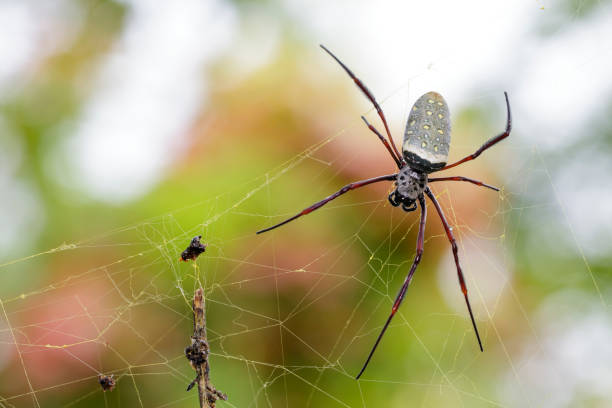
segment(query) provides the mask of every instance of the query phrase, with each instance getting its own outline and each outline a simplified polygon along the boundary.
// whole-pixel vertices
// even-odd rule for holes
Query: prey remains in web
[[[101,374],[99,374],[98,377],[98,381],[101,387],[104,392],[108,391],[112,391],[115,387],[116,385],[116,381],[114,378],[114,373],[109,376]]]
[[[460,176],[438,177],[429,177],[432,173],[449,169],[477,158],[481,153],[509,136],[512,128],[511,110],[507,93],[504,93],[507,110],[506,128],[502,133],[488,140],[473,153],[454,163],[447,164],[451,138],[451,132],[449,108],[443,97],[435,92],[429,92],[421,96],[412,107],[407,122],[402,148],[402,154],[398,151],[390,132],[385,116],[374,96],[360,79],[330,51],[322,45],[320,46],[337,61],[374,106],[385,128],[387,139],[362,116],[363,120],[369,129],[379,138],[398,167],[398,173],[380,176],[348,184],[333,194],[303,210],[299,213],[273,226],[260,230],[257,234],[269,231],[310,213],[349,191],[382,181],[395,181],[395,188],[387,197],[392,206],[401,208],[407,212],[416,210],[418,201],[421,211],[415,258],[394,302],[390,314],[383,327],[362,368],[356,378],[361,378],[391,321],[401,304],[421,258],[424,247],[424,231],[427,213],[425,195],[431,200],[441,220],[452,249],[460,287],[464,297],[479,347],[483,351],[482,343],[469,301],[467,288],[459,260],[457,244],[452,230],[439,203],[430,189],[428,183],[444,181],[464,181],[499,192],[498,188],[470,178]]]
[[[191,260],[195,261],[199,255],[205,252],[207,245],[200,242],[202,236],[200,235],[194,237],[191,241],[188,247],[182,252],[180,256],[179,261],[184,262]]]

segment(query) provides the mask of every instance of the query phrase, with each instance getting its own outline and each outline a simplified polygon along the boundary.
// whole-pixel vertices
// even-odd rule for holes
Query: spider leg
[[[343,63],[330,51],[324,46],[320,45],[322,49],[326,51],[329,55],[337,61],[345,71],[353,80],[355,83],[370,101],[374,106],[384,125],[387,134],[397,158],[403,162],[402,157],[403,157],[399,152],[396,147],[394,141],[392,137],[384,114],[381,108],[375,98],[371,92],[360,79],[356,77],[350,69]]]
[[[402,165],[400,161],[395,155],[395,154],[392,150],[387,140],[378,132],[376,128],[370,124],[364,116],[361,116],[362,119],[371,131],[376,134],[381,141],[387,149],[396,163],[399,169],[400,168],[401,170]]]
[[[303,210],[299,213],[273,226],[257,231],[257,234],[259,234],[272,230],[311,212],[321,207],[330,201],[347,192],[370,184],[382,181],[392,181],[397,178],[397,174],[390,174],[360,181],[348,184],[336,192],[324,199]]]
[[[452,177],[429,178],[428,177],[428,182],[447,181],[464,181],[469,182],[473,184],[491,189],[495,191],[499,191],[499,188],[489,185],[477,180],[465,177],[459,176],[454,176]]]
[[[420,194],[419,201],[421,208],[421,215],[417,240],[416,254],[413,263],[407,276],[395,300],[390,314],[377,339],[356,379],[359,379],[365,370],[369,363],[391,321],[401,304],[406,294],[407,290],[422,256],[424,245],[424,233],[427,214],[427,210],[424,197]]]
[[[468,161],[472,160],[476,158],[484,151],[509,136],[512,128],[512,121],[511,110],[508,97],[507,92],[504,92],[507,108],[507,122],[505,131],[499,135],[492,138],[487,141],[474,153],[465,157],[457,162],[447,165],[439,170],[445,170],[456,166]]]
[[[456,265],[458,277],[462,292],[464,296],[478,343],[481,351],[483,351],[482,343],[472,311],[468,296],[466,284],[460,264],[458,254],[458,248],[452,230],[447,221],[440,205],[430,189],[426,187],[425,192],[433,203],[441,220],[449,240],[451,244],[455,263]]]

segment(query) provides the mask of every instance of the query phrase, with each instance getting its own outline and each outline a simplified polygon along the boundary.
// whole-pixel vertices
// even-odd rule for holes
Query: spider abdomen
[[[409,166],[421,172],[428,173],[438,170],[446,165],[449,152],[451,127],[449,110],[446,102],[440,94],[435,92],[428,92],[420,97],[413,106],[410,112],[406,127],[402,149],[404,158]]]

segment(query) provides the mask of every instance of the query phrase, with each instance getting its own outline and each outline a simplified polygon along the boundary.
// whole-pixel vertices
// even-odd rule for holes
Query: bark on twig
[[[205,303],[202,288],[198,288],[195,292],[193,301],[194,323],[194,333],[191,339],[191,345],[185,349],[185,354],[187,358],[196,372],[196,377],[188,387],[187,392],[197,383],[198,389],[200,408],[215,408],[215,404],[218,399],[227,400],[227,396],[220,391],[216,390],[210,381],[210,366],[208,361],[209,347],[207,340],[205,309]]]

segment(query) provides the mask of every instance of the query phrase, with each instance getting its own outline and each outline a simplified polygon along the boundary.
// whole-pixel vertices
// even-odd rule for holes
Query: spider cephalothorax
[[[444,181],[463,181],[499,191],[499,189],[476,180],[460,176],[440,177],[429,177],[430,173],[451,168],[474,159],[487,149],[509,136],[512,122],[508,97],[505,92],[507,112],[506,128],[504,132],[488,140],[475,152],[452,164],[446,165],[450,146],[450,116],[447,103],[439,93],[429,92],[421,96],[412,107],[407,122],[401,154],[396,147],[390,133],[384,113],[370,91],[332,52],[321,46],[327,52],[337,61],[374,106],[384,126],[388,139],[383,136],[362,116],[363,121],[384,145],[399,169],[397,173],[380,176],[348,184],[341,189],[297,214],[271,227],[258,231],[258,234],[274,229],[318,209],[329,202],[351,190],[382,181],[395,181],[395,189],[388,197],[390,204],[396,207],[401,205],[404,211],[416,211],[418,201],[421,211],[415,258],[402,286],[392,306],[390,314],[357,378],[362,375],[396,312],[403,301],[424,249],[424,234],[427,211],[425,195],[430,199],[436,209],[452,247],[459,282],[468,310],[480,350],[484,350],[470,304],[465,279],[459,262],[458,247],[452,230],[437,199],[428,186],[428,183]]]
[[[407,165],[399,170],[396,182],[396,187],[392,193],[388,196],[389,202],[396,207],[401,205],[403,210],[407,212],[416,210],[417,206],[416,202],[419,196],[423,195],[427,182],[427,175],[421,172],[417,171]]]

